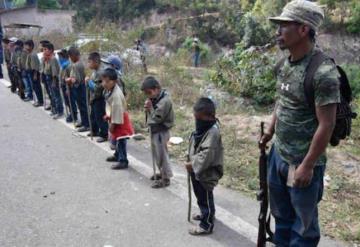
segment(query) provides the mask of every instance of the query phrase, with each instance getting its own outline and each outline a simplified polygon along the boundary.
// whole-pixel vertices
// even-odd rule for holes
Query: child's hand
[[[71,85],[72,83],[72,78],[66,78],[65,81],[67,84]]]
[[[110,121],[110,117],[106,115],[104,115],[103,118],[104,121]]]
[[[115,130],[115,125],[113,124],[111,124],[109,128],[109,132],[113,134]]]
[[[191,162],[187,162],[186,164],[185,162],[185,167],[187,171],[191,173],[192,171],[193,173],[192,163]]]
[[[144,107],[147,111],[151,111],[150,110],[153,106],[151,101],[152,100],[148,99],[145,101]]]

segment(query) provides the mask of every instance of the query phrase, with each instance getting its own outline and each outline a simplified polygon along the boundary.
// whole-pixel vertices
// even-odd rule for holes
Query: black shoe
[[[33,100],[29,98],[25,98],[24,101],[24,102],[28,102]]]
[[[97,138],[96,142],[98,143],[102,143],[107,141],[109,139],[107,137],[103,137],[99,136],[101,137]]]
[[[81,128],[82,126],[82,124],[77,122],[75,125],[76,128]]]
[[[53,116],[53,119],[56,120],[61,118],[65,115],[62,113],[61,114],[57,114]]]
[[[39,107],[43,106],[43,103],[41,103],[37,102],[32,105],[35,107]]]
[[[90,130],[90,128],[88,127],[83,127],[85,126],[81,127],[76,131],[81,132],[85,132]]]
[[[46,111],[50,111],[51,110],[51,106],[47,106],[44,108]]]
[[[112,166],[111,167],[112,170],[117,170],[126,169],[128,168],[128,164],[127,163],[119,162],[119,163]]]
[[[91,137],[97,137],[98,135],[98,133],[92,133],[94,134],[88,133],[87,136],[89,137],[93,136]]]
[[[115,156],[111,156],[107,158],[106,161],[109,162],[117,162],[118,161],[116,157]]]
[[[67,116],[69,117],[66,117],[66,122],[69,123],[73,122],[73,120],[71,116]]]

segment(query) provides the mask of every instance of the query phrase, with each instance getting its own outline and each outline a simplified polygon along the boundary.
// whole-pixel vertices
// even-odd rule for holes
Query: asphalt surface
[[[84,138],[74,135],[73,131],[58,121],[53,120],[43,111],[23,102],[1,83],[0,88],[0,218],[1,225],[0,234],[0,246],[131,246],[254,246],[254,244],[219,221],[213,235],[205,237],[192,237],[186,232],[189,226],[186,220],[187,202],[168,190],[153,190],[147,177],[132,168],[125,171],[112,171],[104,159],[110,154]]]

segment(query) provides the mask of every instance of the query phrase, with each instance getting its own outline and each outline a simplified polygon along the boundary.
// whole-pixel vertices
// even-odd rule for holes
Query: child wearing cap
[[[199,225],[189,230],[190,235],[198,235],[211,234],[214,228],[215,208],[213,191],[219,180],[223,175],[223,148],[220,130],[217,123],[215,105],[211,99],[207,98],[200,98],[196,103],[193,108],[194,113],[196,130],[191,135],[189,146],[189,162],[185,164],[187,170],[190,174],[194,192],[196,197],[200,212],[198,215],[193,215],[193,220],[200,221]]]
[[[123,82],[122,77],[123,74],[122,69],[122,64],[121,60],[118,56],[114,55],[111,55],[106,58],[107,59],[102,59],[102,62],[114,69],[115,69],[118,75],[118,84],[122,91],[124,95],[125,96],[126,96],[126,92],[124,80]]]
[[[80,51],[75,47],[70,47],[68,51],[69,56],[71,61],[70,76],[66,78],[66,82],[69,86],[74,88],[75,93],[76,97],[75,100],[79,110],[81,119],[81,125],[77,125],[79,132],[85,132],[90,130],[89,126],[88,109],[86,97],[85,76],[86,78],[85,71],[85,67],[80,58]]]
[[[106,68],[103,73],[101,77],[103,86],[105,90],[104,94],[106,102],[106,114],[105,119],[109,121],[109,130],[111,139],[116,140],[116,150],[113,156],[107,158],[107,162],[118,162],[110,168],[115,170],[128,168],[129,162],[127,158],[127,141],[126,137],[134,134],[132,125],[130,121],[129,115],[127,111],[127,106],[125,98],[120,88],[117,83],[118,78],[117,73],[114,69],[110,68]]]
[[[43,95],[41,86],[40,81],[40,61],[36,52],[34,52],[34,44],[33,40],[27,40],[24,44],[24,49],[27,53],[27,57],[25,65],[26,79],[27,83],[35,93],[36,97],[36,101],[34,104],[35,107],[43,106]],[[32,98],[32,92],[29,92],[31,96]]]
[[[151,188],[162,188],[170,185],[170,179],[173,175],[169,160],[167,144],[170,138],[170,130],[174,125],[174,120],[175,118],[171,99],[167,91],[162,89],[160,84],[153,76],[149,76],[142,83],[141,89],[148,98],[145,103],[146,121],[150,131],[153,159],[161,173],[151,177],[154,181]]]
[[[103,69],[101,65],[101,58],[99,52],[94,52],[89,55],[88,60],[88,68],[93,71],[90,77],[85,77],[85,82],[90,91],[90,103],[91,109],[90,120],[92,124],[92,131],[94,136],[99,136],[97,142],[99,143],[107,141],[108,137],[108,123],[104,119],[105,113],[106,115],[105,108],[105,100],[103,94],[104,89],[102,85],[101,77],[101,73]]]
[[[44,62],[44,66],[43,70],[45,82],[50,89],[51,101],[52,110],[51,108],[51,114],[55,120],[56,119],[61,118],[64,114],[64,109],[60,91],[60,82],[59,77],[60,71],[60,67],[54,53],[54,47],[52,43],[47,43],[42,45],[43,49]]]

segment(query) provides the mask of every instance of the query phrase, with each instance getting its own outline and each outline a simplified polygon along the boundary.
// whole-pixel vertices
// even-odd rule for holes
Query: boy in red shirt
[[[102,76],[102,84],[105,90],[104,94],[106,102],[106,114],[105,118],[109,121],[109,125],[110,139],[117,140],[116,145],[116,150],[113,156],[107,158],[107,162],[118,162],[114,165],[111,168],[115,170],[128,168],[127,149],[126,151],[127,140],[126,136],[131,136],[134,132],[129,117],[127,110],[127,106],[125,98],[122,91],[118,85],[118,79],[117,72],[112,68],[108,68],[103,71]]]

